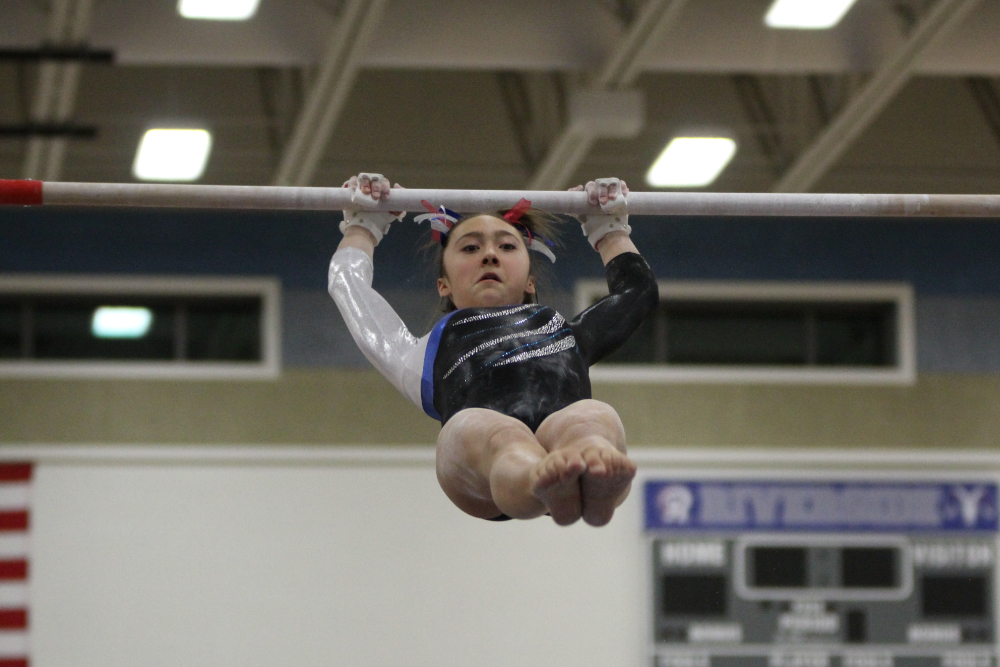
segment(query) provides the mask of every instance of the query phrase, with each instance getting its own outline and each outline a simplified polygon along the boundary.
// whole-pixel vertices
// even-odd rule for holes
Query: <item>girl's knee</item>
[[[616,411],[611,405],[595,399],[583,399],[571,405],[566,409],[573,409],[576,413],[592,419],[603,420],[608,420],[620,423],[620,420]]]
[[[544,451],[529,428],[522,423],[492,410],[472,408],[457,412],[443,427],[437,442],[437,474],[439,482],[446,495],[460,508],[468,514],[481,518],[493,518],[500,514],[495,494],[497,466],[501,459],[509,463],[512,455],[516,459],[515,463],[530,464],[544,456]],[[522,516],[517,512],[507,512],[512,516]],[[505,465],[505,470],[509,472],[510,465]]]
[[[527,426],[517,420],[492,410],[479,408],[467,408],[455,414],[442,428],[437,441],[437,449],[439,461],[443,455],[452,460],[462,460],[469,464],[477,465],[500,449],[512,443],[525,442],[535,442],[535,436]]]
[[[593,399],[582,399],[554,413],[545,419],[539,427],[536,434],[540,442],[549,449],[567,439],[576,439],[588,435],[596,435],[608,440],[616,447],[623,448],[625,441],[624,427],[616,411],[609,404]]]

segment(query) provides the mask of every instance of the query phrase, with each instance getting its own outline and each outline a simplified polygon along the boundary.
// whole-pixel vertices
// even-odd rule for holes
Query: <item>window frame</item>
[[[889,303],[895,304],[895,342],[896,364],[884,368],[799,366],[795,367],[642,364],[614,364],[598,363],[590,368],[591,382],[668,384],[685,383],[860,385],[913,385],[916,381],[916,332],[914,291],[909,283],[728,281],[658,281],[660,300],[773,302]],[[574,292],[576,312],[580,312],[599,298],[608,294],[607,282],[597,279],[577,280]]]
[[[257,297],[261,299],[261,361],[252,362],[171,360],[166,361],[122,360],[109,361],[71,360],[0,359],[0,377],[69,379],[82,378],[126,379],[229,379],[233,380],[276,379],[281,374],[281,288],[279,279],[255,277],[200,277],[133,275],[33,275],[0,274],[0,296],[14,295],[63,296],[71,297],[92,295],[170,297]]]

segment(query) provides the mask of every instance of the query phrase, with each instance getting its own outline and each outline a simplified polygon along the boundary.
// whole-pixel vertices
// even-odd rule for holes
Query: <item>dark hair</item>
[[[539,209],[532,208],[525,212],[517,222],[522,225],[533,235],[540,236],[557,244],[557,225],[562,221],[555,216]],[[446,277],[443,258],[444,251],[458,227],[464,222],[475,217],[486,216],[493,217],[508,222],[503,216],[507,213],[509,209],[462,215],[441,243],[433,243],[437,248],[435,262],[438,278]],[[529,250],[529,275],[535,278],[536,290],[534,294],[525,292],[522,303],[538,303],[538,294],[537,285],[540,279],[548,278],[549,260],[537,252]],[[441,297],[439,309],[441,313],[448,313],[457,309],[450,297]]]

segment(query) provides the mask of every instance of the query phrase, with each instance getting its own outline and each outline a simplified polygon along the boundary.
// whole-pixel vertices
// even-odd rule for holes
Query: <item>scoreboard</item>
[[[651,549],[652,663],[654,667],[997,667],[997,557],[998,511],[996,482],[979,480],[960,482],[735,481],[677,479],[645,482],[645,526]]]

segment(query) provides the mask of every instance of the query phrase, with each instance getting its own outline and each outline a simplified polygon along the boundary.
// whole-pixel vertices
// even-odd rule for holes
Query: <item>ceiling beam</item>
[[[771,165],[775,175],[780,175],[792,161],[781,131],[781,124],[765,93],[763,84],[759,76],[747,74],[736,74],[732,79],[738,98],[756,139],[758,146]]]
[[[39,66],[38,83],[29,115],[29,123],[38,125],[67,124],[71,118],[76,100],[82,66],[80,62],[57,63],[44,62]],[[46,37],[48,42],[55,46],[78,47],[85,42],[90,29],[93,0],[53,0]],[[37,136],[29,140],[22,173],[24,178],[56,181],[60,179],[67,146],[66,138],[43,138]]]
[[[339,16],[328,46],[288,142],[285,146],[273,182],[275,186],[308,186],[312,181],[360,68],[366,48],[380,22],[388,0],[346,0]]]
[[[545,156],[553,139],[561,131],[567,111],[566,86],[561,73],[550,71],[531,72],[506,70],[496,73],[496,79],[511,127],[525,164],[533,171]]]
[[[589,87],[593,91],[613,91],[624,90],[634,84],[644,63],[643,56],[650,45],[655,43],[676,21],[688,0],[647,0],[618,43],[615,49],[595,75]],[[581,127],[574,124],[571,117],[566,126],[552,144],[548,152],[529,181],[528,188],[534,190],[556,190],[565,188],[599,136],[593,127]]]
[[[967,77],[966,83],[979,109],[998,142],[1000,147],[1000,93],[992,80],[987,77]]]
[[[6,138],[11,137],[25,138],[40,137],[67,137],[77,139],[95,139],[99,133],[97,127],[57,123],[46,123],[42,124],[28,123],[26,124],[0,124],[0,137]]]
[[[115,51],[108,49],[93,49],[86,45],[62,46],[43,45],[39,48],[0,48],[0,61],[19,62],[72,61],[102,64],[115,64]]]
[[[877,69],[869,81],[849,100],[844,108],[799,156],[773,187],[773,192],[807,192],[821,179],[854,142],[875,120],[912,76],[920,59],[979,4],[982,0],[938,0],[913,31],[902,47]]]

